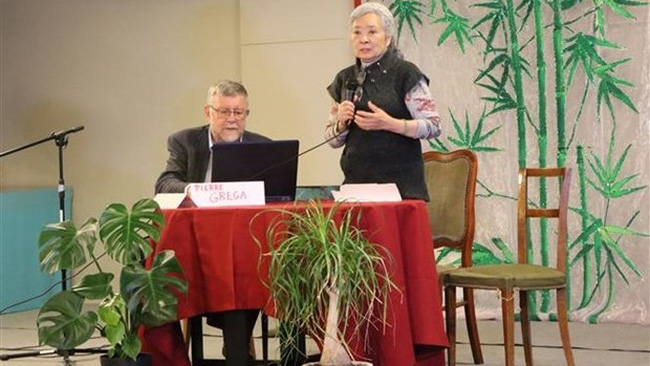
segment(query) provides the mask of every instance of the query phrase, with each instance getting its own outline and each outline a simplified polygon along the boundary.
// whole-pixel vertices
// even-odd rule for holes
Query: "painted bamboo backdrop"
[[[570,311],[572,320],[594,322],[612,321],[650,324],[650,288],[647,277],[650,272],[650,196],[648,192],[650,151],[650,101],[650,7],[644,2],[625,0],[489,0],[479,1],[427,0],[387,0],[399,23],[399,46],[407,59],[419,65],[431,79],[431,89],[445,119],[443,137],[428,142],[429,148],[437,150],[471,149],[479,155],[479,180],[474,261],[477,265],[514,260],[516,213],[516,172],[519,167],[569,166],[574,168],[569,235]],[[555,237],[554,227],[541,220],[528,233],[536,248],[527,255],[536,263],[548,263]],[[551,295],[543,292],[532,295],[533,317],[546,319],[555,317]],[[479,309],[482,316],[498,316],[497,300],[492,293],[479,294]],[[537,203],[553,202],[558,189],[543,182],[537,188]],[[453,258],[453,253],[439,253],[439,258]]]

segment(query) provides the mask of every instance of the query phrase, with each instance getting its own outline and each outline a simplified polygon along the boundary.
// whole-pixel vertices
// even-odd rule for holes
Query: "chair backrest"
[[[430,151],[423,154],[425,178],[430,199],[427,205],[433,242],[435,247],[448,247],[460,249],[462,266],[470,266],[472,245],[475,225],[475,194],[478,164],[476,156],[472,151],[464,149],[446,153]]]
[[[558,218],[557,229],[556,268],[562,272],[566,272],[566,250],[567,228],[567,219],[569,195],[571,180],[571,168],[520,168],[519,173],[518,218],[518,230],[517,234],[518,242],[518,263],[528,263],[528,249],[529,244],[527,234],[527,226],[529,222],[528,218]],[[552,178],[559,178],[559,198],[556,205],[551,206],[547,203],[546,207],[541,207],[539,203],[532,203],[529,192],[530,184],[530,178],[537,178],[541,179]]]

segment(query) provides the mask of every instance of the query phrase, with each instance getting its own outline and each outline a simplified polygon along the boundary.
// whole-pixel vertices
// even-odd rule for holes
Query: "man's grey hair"
[[[365,2],[354,9],[350,14],[350,27],[354,21],[363,16],[370,13],[374,13],[380,17],[384,30],[387,36],[391,38],[391,45],[395,39],[395,32],[394,19],[393,15],[389,9],[384,5],[380,3],[374,2]]]
[[[248,93],[245,87],[241,83],[230,80],[219,80],[217,83],[209,87],[208,94],[207,103],[210,104],[214,96],[222,96],[233,97],[243,95],[248,99]]]

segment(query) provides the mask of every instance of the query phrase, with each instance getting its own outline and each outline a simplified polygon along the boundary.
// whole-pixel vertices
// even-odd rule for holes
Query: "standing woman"
[[[325,134],[330,146],[336,148],[344,146],[340,162],[345,178],[343,183],[396,183],[402,198],[429,200],[425,183],[420,139],[434,138],[440,135],[440,119],[428,87],[428,78],[413,64],[404,60],[394,44],[395,36],[394,19],[389,9],[380,3],[367,2],[354,9],[350,15],[350,40],[356,59],[356,63],[340,71],[327,89],[333,99]]]

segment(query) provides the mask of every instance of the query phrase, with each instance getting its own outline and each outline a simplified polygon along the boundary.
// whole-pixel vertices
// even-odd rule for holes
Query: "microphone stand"
[[[58,189],[57,187],[59,202],[59,222],[65,221],[65,185],[63,163],[63,149],[67,146],[68,140],[68,135],[83,130],[85,126],[79,126],[67,130],[54,132],[49,136],[40,140],[0,153],[0,158],[43,143],[53,140],[58,148],[58,162],[59,172]],[[73,365],[68,357],[76,352],[88,352],[92,353],[97,352],[101,353],[105,351],[94,349],[80,349],[64,350],[59,349],[53,350],[36,351],[16,354],[8,354],[0,355],[0,360],[3,361],[16,358],[28,357],[57,354],[63,357],[63,365]],[[68,286],[68,280],[66,270],[62,268],[61,273],[61,288],[64,292]]]

